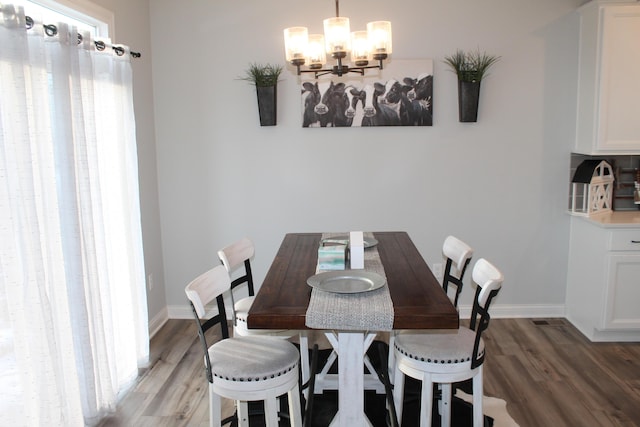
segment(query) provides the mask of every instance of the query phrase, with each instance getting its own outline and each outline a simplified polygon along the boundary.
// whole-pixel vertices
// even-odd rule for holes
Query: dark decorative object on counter
[[[499,56],[491,55],[477,51],[465,52],[458,49],[454,55],[445,57],[445,63],[449,65],[456,74],[458,78],[458,90],[459,122],[476,122],[478,110],[481,80],[487,75],[487,70],[496,62],[501,58]]]
[[[256,86],[258,104],[260,121],[261,126],[272,126],[276,125],[277,119],[277,85],[278,79],[283,69],[282,66],[269,64],[264,65],[255,63],[250,65],[246,71],[246,75],[242,79],[250,82]]]

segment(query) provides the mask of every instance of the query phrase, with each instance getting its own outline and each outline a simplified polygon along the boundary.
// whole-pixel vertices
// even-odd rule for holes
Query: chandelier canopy
[[[324,19],[324,34],[308,34],[308,27],[292,27],[284,29],[284,39],[286,60],[296,67],[298,76],[302,73],[315,73],[316,78],[321,75],[330,73],[340,76],[349,72],[355,72],[364,75],[364,70],[370,68],[383,69],[383,62],[392,52],[392,42],[391,23],[387,21],[380,21],[368,22],[366,30],[350,32],[349,18],[339,16],[339,0],[336,0],[336,17]],[[325,68],[328,53],[337,63],[331,68]],[[343,64],[343,60],[349,55],[353,65]],[[368,65],[372,61],[377,61],[376,65]],[[304,64],[307,68],[303,69]]]

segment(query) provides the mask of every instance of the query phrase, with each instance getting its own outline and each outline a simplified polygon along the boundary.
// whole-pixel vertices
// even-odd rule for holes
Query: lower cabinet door
[[[604,318],[604,329],[640,329],[640,252],[632,253],[609,253],[608,258],[607,274],[608,282],[606,288],[606,296]]]

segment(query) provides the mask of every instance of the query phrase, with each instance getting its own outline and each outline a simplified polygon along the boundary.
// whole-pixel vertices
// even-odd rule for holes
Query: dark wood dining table
[[[458,313],[407,233],[386,231],[372,233],[378,243],[376,247],[383,265],[389,291],[393,304],[393,329],[456,329],[460,326]],[[305,320],[312,289],[307,283],[307,279],[316,273],[318,254],[322,233],[290,233],[285,236],[249,311],[247,322],[249,328],[307,330]],[[363,375],[354,373],[359,371],[364,374],[363,362],[367,336],[377,331],[337,331],[338,373],[338,392],[339,410],[332,425],[349,426],[370,425],[364,414],[364,384]]]

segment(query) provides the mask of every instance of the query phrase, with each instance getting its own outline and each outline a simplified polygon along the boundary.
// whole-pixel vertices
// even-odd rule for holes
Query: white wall
[[[244,236],[252,237],[258,250],[253,265],[257,283],[261,283],[285,233],[311,231],[406,230],[429,264],[440,261],[442,240],[452,233],[476,248],[476,258],[486,257],[502,269],[507,281],[496,303],[522,312],[564,305],[568,242],[567,192],[570,143],[574,135],[578,25],[574,11],[582,0],[466,0],[342,1],[341,15],[350,17],[352,28],[363,27],[370,20],[387,19],[393,22],[394,59],[434,58],[434,126],[429,128],[301,129],[299,87],[295,73],[285,72],[278,93],[278,126],[259,127],[255,89],[238,78],[250,62],[284,63],[282,29],[296,24],[309,26],[312,32],[321,32],[321,20],[334,14],[334,1],[275,1],[150,0],[154,107],[162,243],[167,305],[176,309],[186,304],[183,288],[196,275],[218,263],[215,250]],[[456,79],[441,61],[458,48],[479,49],[503,56],[483,82],[478,123],[458,123]],[[463,291],[462,305],[471,303],[471,290]]]
[[[160,215],[158,197],[155,130],[153,106],[153,88],[151,78],[151,43],[149,9],[149,0],[132,1],[126,0],[100,0],[94,2],[115,13],[115,42],[128,44],[132,50],[140,52],[143,57],[132,60],[134,87],[134,104],[136,119],[136,129],[138,149],[138,159],[142,224],[145,266],[147,275],[153,275],[154,288],[147,290],[147,295],[150,324],[152,332],[163,319],[162,313],[166,311],[166,303],[160,227]]]

